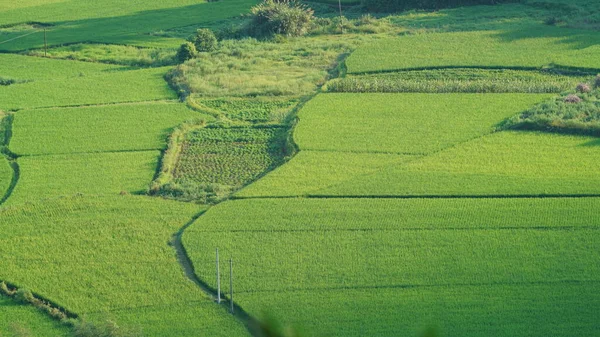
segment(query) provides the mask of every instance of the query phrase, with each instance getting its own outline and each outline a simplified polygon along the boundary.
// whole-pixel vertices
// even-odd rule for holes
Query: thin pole
[[[340,19],[340,25],[341,33],[344,33],[343,26],[343,20],[342,7],[341,0],[338,0],[339,5]]]
[[[47,41],[46,28],[44,28],[44,56],[47,57]]]
[[[221,292],[220,275],[219,256],[219,251],[217,247],[216,250],[216,268],[217,288],[217,303],[220,304],[221,302]]]
[[[234,259],[230,258],[230,298],[231,312],[233,315],[234,311],[233,292],[233,260]]]

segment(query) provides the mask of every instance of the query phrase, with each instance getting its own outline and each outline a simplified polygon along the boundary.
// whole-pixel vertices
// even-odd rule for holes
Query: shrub
[[[16,301],[23,304],[27,304],[34,303],[34,297],[32,293],[28,290],[24,289],[18,289],[14,295],[15,302]]]
[[[596,88],[600,88],[600,74],[598,75],[597,75],[594,81],[594,85]]]
[[[572,94],[570,94],[564,98],[564,102],[569,103],[580,103],[582,101],[580,97],[576,95]]]
[[[197,55],[197,51],[194,44],[190,42],[185,42],[187,43],[182,44],[178,51],[176,55],[177,60],[182,63],[188,60],[193,58]]]
[[[314,11],[304,5],[299,3],[294,0],[265,0],[251,9],[252,20],[248,28],[250,35],[259,36],[272,36],[276,34],[291,36],[300,36],[306,34],[310,29],[314,16]]]
[[[217,39],[215,35],[212,30],[204,28],[205,29],[198,29],[196,34],[193,39],[194,46],[198,52],[210,52],[216,50],[217,46]]]
[[[577,92],[582,93],[587,93],[591,92],[591,89],[589,85],[585,83],[581,83],[577,85],[576,90]]]

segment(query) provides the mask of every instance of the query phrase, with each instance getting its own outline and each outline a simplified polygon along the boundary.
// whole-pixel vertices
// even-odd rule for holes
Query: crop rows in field
[[[5,336],[28,336],[51,337],[63,337],[70,336],[69,330],[58,322],[53,321],[43,313],[31,306],[22,305],[7,297],[0,295],[0,335]]]
[[[234,127],[230,128],[212,127],[206,127],[190,132],[186,137],[180,156],[175,168],[174,174],[175,180],[180,182],[191,181],[201,184],[218,184],[236,187],[241,187],[280,163],[285,153],[285,142],[286,130],[282,128],[262,128],[258,127],[250,128]]]
[[[48,200],[3,208],[0,213],[3,220],[0,226],[5,234],[0,241],[0,254],[4,257],[0,277],[21,286],[25,286],[67,308],[90,319],[114,318],[121,325],[139,328],[144,335],[161,336],[174,334],[178,336],[195,336],[202,335],[221,336],[244,335],[243,325],[233,321],[225,311],[214,305],[198,287],[185,278],[168,243],[175,232],[202,209],[197,205],[136,196],[87,197],[76,196]]]
[[[595,56],[600,50],[600,37],[594,32],[582,30],[572,30],[548,26],[536,25],[527,29],[495,31],[476,31],[430,34],[409,35],[381,40],[359,48],[347,59],[348,73],[359,73],[389,71],[405,69],[450,67],[529,68],[537,69],[551,65],[598,70],[600,67]]]
[[[265,98],[261,97],[245,98],[228,97],[216,99],[202,99],[197,102],[213,110],[217,111],[227,117],[234,120],[242,120],[257,123],[273,121],[281,121],[298,102],[298,100],[293,98]]]
[[[515,199],[256,199],[227,202],[212,209],[184,234],[184,242],[198,274],[213,287],[214,249],[218,247],[222,256],[234,256],[236,263],[236,301],[253,314],[271,312],[286,323],[303,326],[310,334],[321,333],[318,325],[310,324],[306,319],[319,313],[343,310],[344,316],[330,315],[320,318],[333,335],[361,335],[365,330],[408,331],[437,324],[447,334],[460,331],[468,335],[477,335],[486,324],[493,323],[489,328],[500,336],[510,336],[521,326],[513,321],[513,314],[534,310],[540,321],[562,320],[559,336],[569,336],[568,327],[585,335],[595,330],[594,310],[580,310],[580,306],[597,305],[599,298],[590,295],[598,281],[597,254],[599,219],[594,212],[600,202],[598,198],[576,199]],[[483,314],[481,302],[485,293],[507,299],[493,317]],[[362,303],[367,293],[372,294],[371,304],[364,311]],[[422,296],[416,311],[398,309],[416,305],[414,296]],[[387,322],[382,328],[364,323],[381,319]],[[357,330],[340,327],[340,320],[357,326]],[[434,314],[445,307],[448,315],[437,318]],[[487,320],[477,323],[471,322],[472,316]],[[560,300],[561,306],[549,305]],[[522,320],[530,323],[531,316]],[[523,303],[534,306],[524,308]]]
[[[327,92],[354,92],[358,93],[367,92],[400,93],[404,92],[427,93],[451,93],[455,92],[478,93],[558,93],[569,90],[573,90],[580,82],[589,82],[591,75],[574,75],[566,76],[548,72],[509,70],[505,69],[496,70],[484,69],[459,69],[443,69],[403,71],[391,73],[382,73],[363,75],[350,75],[329,81],[326,86]]]
[[[214,120],[211,116],[194,112],[182,104],[156,102],[158,103],[148,103],[96,106],[89,107],[22,110],[15,114],[12,130],[11,151],[20,155],[64,154],[69,153],[145,150],[154,149],[158,150],[165,148],[165,140],[173,127],[187,120],[197,119]]]
[[[18,159],[20,170],[19,180],[12,194],[7,203],[15,205],[25,201],[30,201],[61,196],[69,196],[80,193],[87,194],[103,194],[136,193],[145,192],[154,175],[160,155],[160,151],[140,151],[138,152],[123,152],[88,154],[40,156],[22,157]]]
[[[131,70],[102,71],[91,73],[82,73],[77,77],[58,78],[54,80],[37,80],[20,84],[0,87],[0,108],[7,110],[13,110],[33,108],[88,105],[113,103],[176,99],[176,95],[168,86],[163,77],[167,70],[163,68],[155,68],[153,69]],[[55,59],[45,65],[51,67]]]

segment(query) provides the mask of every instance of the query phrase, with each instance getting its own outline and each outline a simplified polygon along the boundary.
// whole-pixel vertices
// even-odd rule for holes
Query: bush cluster
[[[196,57],[199,52],[211,52],[216,50],[218,45],[217,39],[213,31],[209,29],[198,29],[195,35],[191,37],[188,41],[181,45],[176,55],[176,59],[181,63]]]
[[[508,120],[504,123],[503,128],[522,129],[530,129],[563,133],[582,134],[600,136],[600,87],[593,90],[587,91],[587,86],[582,90],[583,85],[581,83],[576,90],[559,96],[537,105],[523,113]]]
[[[69,318],[66,313],[55,307],[54,307],[49,303],[40,299],[35,297],[29,290],[20,288],[22,289],[11,288],[4,282],[0,282],[0,294],[13,298],[17,302],[23,304],[30,304],[54,318],[64,322],[68,322]]]
[[[310,8],[294,0],[264,0],[263,2],[255,6],[251,10],[251,21],[248,27],[248,33],[253,36],[260,37],[272,36],[277,34],[287,36],[300,36],[305,34],[310,30],[314,17],[314,11]]]
[[[491,5],[510,2],[518,2],[518,0],[362,0],[361,3],[367,10],[378,12],[393,12],[414,9],[436,9],[474,5]]]

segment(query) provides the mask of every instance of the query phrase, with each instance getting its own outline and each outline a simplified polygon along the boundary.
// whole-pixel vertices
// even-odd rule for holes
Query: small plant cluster
[[[203,29],[198,29],[195,35],[191,37],[188,41],[181,45],[176,55],[176,59],[181,63],[182,63],[197,56],[199,52],[211,52],[217,49],[218,41],[213,31],[204,27]]]
[[[600,136],[600,76],[597,76],[592,83],[582,83],[578,84],[574,91],[568,92],[536,106],[523,113],[508,120],[503,124],[503,128],[524,129],[530,129],[564,133],[587,134],[596,136]]]
[[[264,0],[263,2],[255,6],[251,10],[251,21],[247,28],[249,35],[257,37],[266,37],[275,35],[294,36],[301,36],[305,34],[310,30],[314,17],[314,11],[308,7],[295,0]]]

